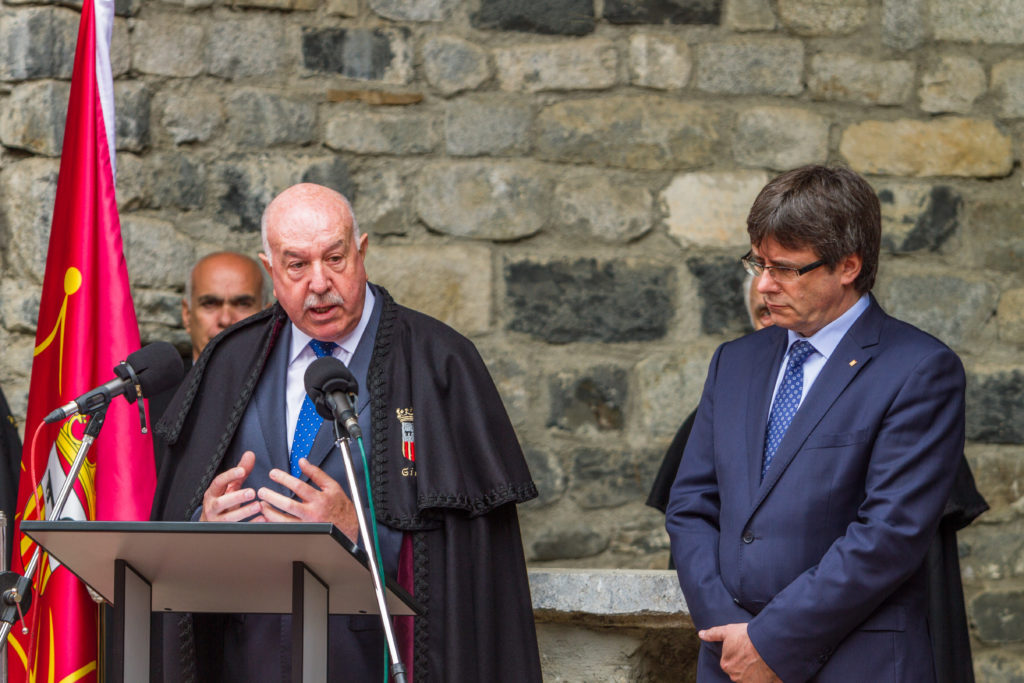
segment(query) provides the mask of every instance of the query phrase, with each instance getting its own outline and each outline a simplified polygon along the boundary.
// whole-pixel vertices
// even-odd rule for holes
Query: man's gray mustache
[[[333,292],[329,292],[324,294],[309,294],[304,301],[304,309],[327,307],[325,306],[343,306],[345,302],[343,297],[339,294]]]

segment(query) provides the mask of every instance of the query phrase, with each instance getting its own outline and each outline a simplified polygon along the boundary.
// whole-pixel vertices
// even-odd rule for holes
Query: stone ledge
[[[675,571],[665,570],[570,569],[529,569],[529,575],[535,618],[538,623],[570,623],[595,627],[606,626],[626,626],[656,628],[692,627],[692,622]]]

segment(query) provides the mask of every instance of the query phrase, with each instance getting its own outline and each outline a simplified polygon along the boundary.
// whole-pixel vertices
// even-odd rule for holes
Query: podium
[[[116,683],[149,681],[150,612],[292,613],[292,647],[293,681],[327,682],[328,614],[379,614],[365,553],[329,523],[237,523],[24,521],[21,530],[114,607],[114,656],[111,679]],[[422,611],[410,595],[386,576],[387,606],[392,616],[412,615]]]

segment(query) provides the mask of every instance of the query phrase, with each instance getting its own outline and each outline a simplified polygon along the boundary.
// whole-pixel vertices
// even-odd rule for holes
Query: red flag
[[[128,279],[115,197],[114,118],[109,50],[113,21],[113,0],[84,0],[82,10],[36,338],[26,425],[26,442],[47,413],[113,377],[113,367],[141,345]],[[17,626],[9,639],[10,680],[48,683],[97,680],[97,608],[84,586],[68,570],[45,556],[35,577],[35,598],[26,620],[32,632],[26,637]],[[61,517],[104,520],[147,520],[155,481],[151,440],[140,432],[138,407],[118,398],[111,403],[103,428]],[[35,452],[24,451],[20,479],[17,522],[42,518],[34,499],[28,458],[32,458],[40,480],[37,490],[49,513],[80,443],[87,418],[77,416],[60,425],[48,425],[41,431]],[[17,532],[13,566],[19,572],[29,561],[35,546]]]

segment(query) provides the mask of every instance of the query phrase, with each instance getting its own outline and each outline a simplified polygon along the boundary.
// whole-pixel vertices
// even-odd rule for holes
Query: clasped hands
[[[722,642],[721,669],[736,683],[779,683],[780,680],[760,656],[749,637],[746,623],[734,623],[702,630],[698,632],[698,637],[705,642]]]
[[[289,497],[265,487],[258,490],[242,487],[256,463],[253,451],[246,451],[236,466],[216,476],[204,494],[202,512],[199,521],[228,522],[247,520],[255,522],[331,522],[352,541],[358,540],[358,524],[354,504],[338,483],[321,469],[311,464],[304,458],[299,461],[300,470],[312,483],[308,483],[280,469],[271,469],[268,478],[293,492],[296,497]]]

